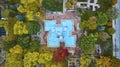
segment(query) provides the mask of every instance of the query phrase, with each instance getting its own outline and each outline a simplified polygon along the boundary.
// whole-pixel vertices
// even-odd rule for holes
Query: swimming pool
[[[76,45],[76,38],[75,34],[74,36],[71,34],[74,29],[74,21],[72,20],[61,20],[61,24],[59,25],[56,24],[56,20],[45,20],[45,31],[48,31],[49,33],[47,40],[48,47],[59,47],[60,46],[60,42],[64,42],[65,43],[65,47],[75,47]]]

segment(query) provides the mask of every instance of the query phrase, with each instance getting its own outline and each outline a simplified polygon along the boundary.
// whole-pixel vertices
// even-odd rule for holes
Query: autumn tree
[[[54,61],[59,62],[65,61],[67,59],[68,55],[68,50],[66,48],[60,47],[54,52],[53,57]]]

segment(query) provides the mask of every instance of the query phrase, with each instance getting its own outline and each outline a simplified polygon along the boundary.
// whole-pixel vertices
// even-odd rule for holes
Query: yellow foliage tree
[[[108,57],[105,57],[101,56],[100,59],[96,59],[96,67],[110,67],[110,63],[111,65],[110,60],[112,60]]]
[[[90,17],[86,24],[87,24],[88,29],[93,30],[95,30],[97,28],[96,17],[92,16],[94,17]]]
[[[28,30],[26,29],[26,25],[21,21],[17,21],[14,25],[14,34],[20,35],[24,34],[28,34]]]
[[[17,45],[15,46],[9,50],[11,54],[12,53],[17,54],[22,54],[23,51],[21,46],[19,45]]]
[[[41,9],[40,11],[40,8],[42,4],[42,0],[21,0],[21,3],[24,5],[19,5],[17,8],[18,11],[22,13],[27,13],[25,15],[28,21],[31,21],[38,20],[38,18],[41,19],[43,19],[44,15],[44,13],[43,13]]]
[[[45,64],[52,60],[53,58],[53,53],[49,52],[43,52],[45,53],[40,53],[38,59],[39,57],[38,62],[40,64]]]
[[[23,59],[24,63],[24,67],[33,67],[37,65],[37,62],[39,54],[38,52],[29,52],[25,54],[24,57],[24,61]]]
[[[5,67],[22,67],[22,53],[23,51],[21,46],[17,45],[15,46],[9,50],[11,52],[9,53],[8,54],[6,59],[7,63],[5,65]]]
[[[88,57],[83,54],[82,53],[80,60],[80,67],[88,67],[91,61],[91,59],[88,55]]]
[[[53,61],[49,61],[49,62],[45,64],[45,67],[68,67],[68,62],[66,61],[57,63]]]

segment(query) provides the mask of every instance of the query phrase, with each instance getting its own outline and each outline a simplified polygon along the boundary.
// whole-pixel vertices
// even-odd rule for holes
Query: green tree
[[[45,9],[52,11],[62,11],[63,9],[63,0],[43,0],[42,4]]]
[[[97,20],[97,24],[100,26],[105,25],[108,23],[108,18],[106,13],[98,12]]]
[[[70,2],[66,2],[66,8],[70,9],[71,7],[72,9],[72,4]]]
[[[14,42],[16,41],[9,41],[5,42],[7,41],[2,41],[3,43],[2,44],[2,48],[7,51],[9,51],[9,49],[13,47],[13,45],[14,47],[16,43]]]
[[[97,12],[93,12],[92,10],[82,8],[77,10],[81,13],[80,14],[81,20],[82,22],[88,20],[90,17],[95,16],[96,16]]]
[[[115,33],[115,29],[111,27],[112,28],[108,28],[107,31],[110,35],[113,35]]]
[[[81,21],[79,25],[80,29],[85,29],[87,26],[87,21],[83,21],[82,23]]]
[[[109,9],[112,8],[113,4],[114,6],[114,2],[113,1],[115,0],[98,0],[99,5],[100,3],[100,9],[99,7],[98,11],[105,12]]]
[[[90,18],[86,21],[84,21],[80,23],[80,27],[81,29],[94,30],[97,28],[96,17],[92,16],[94,17],[88,17]]]
[[[29,34],[35,34],[40,31],[40,24],[36,22],[28,22],[26,26],[27,29]]]
[[[30,45],[30,49],[33,51],[37,51],[40,47],[40,45],[38,41],[36,40],[32,40],[34,41],[31,41],[29,45]]]
[[[17,43],[18,44],[23,48],[25,48],[29,49],[30,45],[29,47],[30,40],[31,42],[31,37],[28,35],[23,35],[19,37],[18,36]]]
[[[82,36],[80,39],[79,37],[78,44],[81,49],[82,49],[83,53],[84,54],[89,55],[87,54],[92,54],[93,53],[95,49],[94,50],[95,46],[95,45],[97,41],[98,37],[98,33],[93,33],[95,34],[90,34],[87,36]]]
[[[5,18],[8,17],[11,10],[10,9],[6,9],[2,11],[1,16]]]
[[[116,8],[114,7],[110,9],[108,9],[108,11],[106,13],[108,17],[108,20],[111,21],[117,18],[119,14]]]

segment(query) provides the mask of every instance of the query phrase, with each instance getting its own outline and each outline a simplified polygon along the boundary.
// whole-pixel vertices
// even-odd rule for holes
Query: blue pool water
[[[72,34],[72,30],[74,30],[74,27],[73,20],[61,20],[61,24],[59,25],[56,24],[56,20],[46,20],[45,23],[45,31],[48,31],[49,33],[47,40],[48,38],[47,43],[48,41],[48,47],[59,47],[60,46],[60,42],[64,42],[66,47],[75,47],[76,45],[76,36],[73,36]]]

